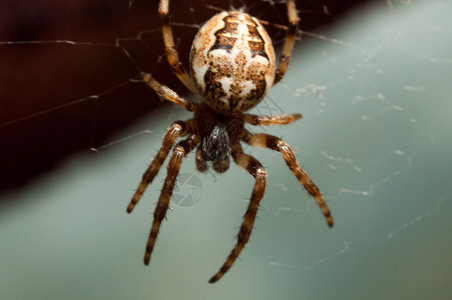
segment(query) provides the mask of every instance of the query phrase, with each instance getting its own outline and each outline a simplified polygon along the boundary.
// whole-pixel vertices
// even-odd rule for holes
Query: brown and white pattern
[[[196,166],[199,172],[205,172],[210,165],[217,172],[223,173],[229,168],[231,156],[237,165],[254,177],[255,181],[249,204],[237,237],[237,242],[219,270],[208,282],[213,283],[219,280],[230,269],[248,241],[251,234],[260,203],[265,193],[266,181],[266,171],[258,160],[243,152],[241,145],[242,141],[252,146],[268,148],[281,153],[288,167],[306,190],[317,202],[329,227],[333,226],[333,220],[328,207],[316,184],[312,181],[299,165],[292,150],[287,143],[277,137],[265,134],[252,134],[244,128],[246,123],[257,126],[276,125],[285,125],[301,118],[301,114],[273,116],[257,116],[245,112],[259,103],[273,85],[280,81],[286,72],[289,64],[291,51],[294,45],[299,21],[294,0],[287,0],[287,9],[289,24],[278,67],[276,69],[274,51],[270,38],[258,20],[245,13],[237,11],[222,12],[211,18],[200,30],[193,43],[190,59],[190,76],[180,61],[175,46],[169,18],[169,0],[161,0],[159,10],[163,25],[163,35],[168,61],[174,73],[188,89],[200,97],[201,103],[193,102],[182,97],[168,87],[160,83],[150,74],[142,74],[143,81],[163,98],[180,106],[193,114],[193,118],[186,121],[177,121],[172,124],[163,139],[162,146],[142,177],[140,184],[127,208],[127,212],[131,212],[139,201],[147,187],[154,179],[172,149],[166,178],[154,213],[154,217],[145,252],[144,263],[149,264],[161,224],[166,215],[176,180],[184,157],[196,148]],[[182,137],[187,137],[177,143],[177,139]]]
[[[216,111],[224,113],[234,113],[246,111],[257,105],[267,93],[273,84],[275,73],[275,55],[271,41],[265,29],[258,20],[245,13],[237,11],[221,12],[213,17],[200,29],[193,42],[190,58],[191,74],[201,99]]]

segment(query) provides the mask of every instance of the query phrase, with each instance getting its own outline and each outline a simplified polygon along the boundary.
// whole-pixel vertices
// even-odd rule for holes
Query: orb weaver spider
[[[190,112],[194,112],[194,117],[186,121],[177,121],[172,124],[163,138],[163,143],[156,156],[143,175],[142,179],[127,209],[129,213],[134,209],[147,187],[154,179],[172,148],[172,153],[168,166],[168,172],[154,213],[154,217],[145,252],[144,263],[148,266],[162,221],[165,217],[183,158],[196,147],[196,167],[201,172],[207,171],[209,161],[216,172],[222,173],[228,170],[231,156],[235,163],[254,177],[255,182],[251,197],[239,231],[236,244],[220,269],[208,282],[213,283],[219,280],[231,267],[249,239],[266,184],[266,171],[258,160],[242,151],[241,142],[257,147],[269,148],[281,153],[289,168],[306,190],[318,203],[329,226],[333,226],[333,219],[323,197],[315,184],[302,169],[297,162],[294,153],[287,143],[277,137],[262,133],[252,134],[244,127],[245,123],[258,126],[273,125],[285,125],[301,118],[301,114],[270,116],[257,116],[245,112],[254,107],[265,97],[271,87],[280,81],[288,68],[291,52],[294,45],[299,21],[294,0],[287,0],[287,12],[289,24],[278,67],[276,67],[274,49],[270,38],[265,29],[257,19],[244,12],[236,10],[224,11],[215,15],[202,26],[194,39],[190,54],[190,75],[185,69],[179,59],[175,45],[169,18],[169,0],[160,0],[159,12],[163,25],[163,37],[168,61],[174,73],[186,87],[200,98],[200,103],[190,101],[180,96],[170,88],[158,82],[151,74],[143,73],[142,78],[159,96],[180,106]],[[186,136],[186,138],[174,145],[177,139]]]

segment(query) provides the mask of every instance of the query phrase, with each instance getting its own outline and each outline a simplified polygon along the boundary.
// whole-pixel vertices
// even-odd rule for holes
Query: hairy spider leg
[[[160,97],[164,99],[172,102],[187,110],[188,111],[192,112],[197,108],[197,103],[191,101],[184,98],[180,96],[169,87],[160,83],[152,77],[152,75],[148,73],[142,73],[141,75],[146,84],[152,88]]]
[[[243,116],[245,122],[256,126],[278,125],[285,125],[293,122],[301,118],[303,116],[299,113],[297,113],[289,115],[267,116],[259,116],[245,113]]]
[[[176,49],[170,22],[169,11],[169,0],[161,0],[159,8],[159,12],[163,25],[162,30],[167,58],[173,72],[188,89],[195,94],[198,93],[195,87],[192,79],[180,61],[177,50]]]
[[[127,208],[127,212],[131,212],[139,201],[147,187],[152,181],[160,169],[170,150],[178,137],[186,135],[193,132],[194,124],[192,119],[185,122],[183,121],[177,121],[172,124],[163,138],[162,146],[154,159],[143,175],[142,179],[130,203]],[[195,110],[198,105],[194,102],[190,101],[180,96],[170,88],[160,83],[152,77],[152,75],[148,73],[142,73],[141,75],[146,84],[150,87],[162,98],[172,102],[191,112]]]
[[[289,22],[288,30],[286,36],[285,40],[279,61],[278,69],[276,71],[274,80],[273,85],[277,84],[284,76],[288,68],[290,60],[292,50],[295,42],[296,36],[298,30],[299,20],[296,9],[295,0],[287,0],[287,11]]]
[[[245,129],[246,133],[242,136],[242,141],[252,146],[268,148],[280,152],[285,160],[289,168],[310,195],[315,199],[323,214],[329,227],[333,227],[333,219],[329,209],[324,199],[317,186],[303,170],[299,165],[293,151],[288,144],[279,138],[271,135],[262,133],[252,134]]]
[[[163,139],[162,146],[157,153],[157,154],[143,175],[140,183],[132,198],[132,199],[127,208],[127,212],[131,213],[135,206],[139,201],[147,187],[153,180],[159,171],[163,163],[178,137],[187,135],[193,126],[193,120],[191,119],[186,122],[182,121],[177,121],[172,124],[165,135]]]
[[[147,266],[150,260],[152,251],[159,232],[160,226],[162,221],[165,217],[170,201],[183,158],[199,143],[199,138],[195,135],[191,135],[186,139],[181,141],[174,147],[172,155],[167,168],[167,174],[158,202],[154,211],[154,217],[145,252],[144,262]]]
[[[249,173],[255,178],[255,183],[248,207],[243,219],[243,221],[237,237],[237,243],[227,258],[226,261],[220,269],[209,281],[209,283],[213,283],[219,280],[231,267],[247,243],[251,234],[260,202],[264,195],[266,183],[266,172],[265,170],[258,160],[251,156],[243,153],[240,144],[236,143],[232,148],[231,154],[236,164],[247,171]]]

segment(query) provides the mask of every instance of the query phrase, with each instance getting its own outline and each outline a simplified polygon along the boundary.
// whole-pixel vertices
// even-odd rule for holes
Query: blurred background
[[[145,169],[161,144],[162,137],[173,120],[191,118],[189,113],[160,99],[138,79],[139,71],[149,72],[181,94],[192,97],[170,71],[165,59],[156,1],[49,1],[44,4],[28,1],[0,3],[0,165],[0,288],[5,299],[179,299],[348,299],[352,298],[389,299],[449,299],[452,295],[451,223],[452,193],[448,183],[452,174],[450,102],[452,71],[452,4],[442,1],[297,1],[302,28],[287,75],[252,112],[263,116],[301,112],[304,119],[283,127],[248,127],[252,132],[264,132],[280,136],[292,146],[301,165],[319,186],[333,214],[335,226],[329,230],[319,210],[287,168],[280,154],[264,149],[244,148],[262,162],[268,173],[267,191],[250,241],[235,265],[218,283],[211,285],[206,281],[217,271],[233,246],[254,183],[251,176],[234,165],[223,175],[196,172],[193,154],[185,159],[172,203],[148,268],[141,263],[154,209],[166,171],[164,167],[131,216],[124,211]],[[268,28],[276,47],[281,46],[285,36],[286,13],[283,1],[171,1],[174,32],[181,58],[187,63],[190,43],[198,27],[218,10],[240,8],[270,23]]]

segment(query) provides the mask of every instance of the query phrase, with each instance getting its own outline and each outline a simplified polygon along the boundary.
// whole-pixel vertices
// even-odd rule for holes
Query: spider
[[[287,11],[289,24],[278,66],[276,67],[274,49],[270,38],[265,29],[257,19],[244,12],[236,10],[224,11],[215,15],[202,26],[194,39],[190,54],[190,76],[180,61],[175,47],[169,15],[169,0],[160,0],[159,13],[162,20],[162,32],[168,61],[174,73],[186,87],[200,98],[200,103],[187,100],[165,85],[161,84],[148,73],[143,73],[142,78],[159,96],[178,105],[195,115],[187,121],[177,121],[172,124],[163,138],[163,143],[156,156],[143,175],[142,179],[127,209],[129,213],[134,209],[147,187],[154,179],[172,148],[172,153],[168,165],[167,175],[154,213],[154,217],[145,252],[144,263],[148,266],[161,224],[167,212],[175,183],[184,157],[196,148],[196,167],[201,172],[207,171],[208,161],[216,172],[223,173],[229,168],[231,156],[235,163],[254,177],[255,182],[251,197],[237,237],[237,242],[219,271],[209,279],[210,284],[216,282],[229,270],[249,239],[266,184],[266,171],[258,160],[242,151],[241,142],[258,147],[270,148],[281,153],[289,168],[306,190],[318,203],[329,226],[333,226],[333,220],[323,197],[318,188],[298,164],[294,153],[287,143],[275,136],[262,133],[252,134],[244,127],[245,123],[253,125],[285,125],[301,118],[301,114],[270,116],[257,116],[245,112],[254,107],[262,100],[272,86],[279,82],[286,72],[295,40],[299,21],[294,0],[287,0]],[[181,137],[187,137],[175,144],[176,140]]]

